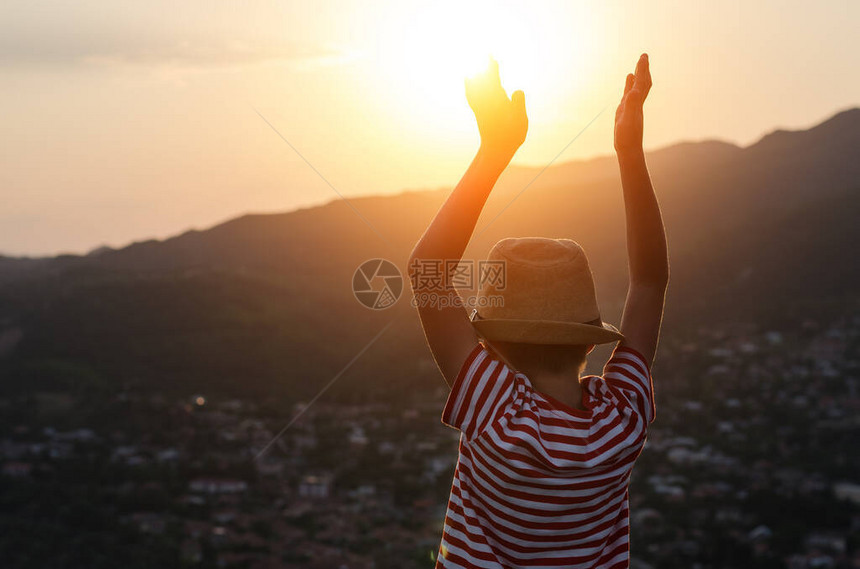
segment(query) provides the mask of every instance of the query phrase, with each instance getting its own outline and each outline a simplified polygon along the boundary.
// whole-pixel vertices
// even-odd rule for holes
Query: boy
[[[481,286],[478,307],[470,316],[462,306],[451,302],[419,306],[419,314],[429,347],[451,391],[443,413],[443,422],[461,431],[459,453],[436,567],[552,567],[623,568],[629,565],[628,481],[633,464],[644,444],[647,426],[655,417],[650,369],[656,350],[669,271],[665,237],[660,211],[649,177],[642,148],[643,104],[651,85],[648,57],[643,54],[627,80],[615,120],[615,147],[619,162],[626,211],[629,264],[629,287],[620,332],[601,320],[586,257],[575,241],[536,238],[503,240],[493,247],[489,259],[505,262],[505,286]],[[527,125],[523,92],[515,91],[509,100],[500,83],[497,64],[493,61],[485,75],[467,82],[467,98],[477,120],[482,142],[476,157],[417,245],[410,260],[411,277],[422,261],[460,260],[491,188],[526,137]],[[587,355],[596,344],[620,341],[601,376],[580,377]],[[419,292],[449,295],[453,270]],[[501,295],[504,304],[479,302],[490,295]]]

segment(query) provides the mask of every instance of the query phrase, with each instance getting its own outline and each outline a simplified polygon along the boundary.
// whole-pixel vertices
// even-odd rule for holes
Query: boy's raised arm
[[[647,54],[640,57],[634,74],[627,75],[623,98],[616,113],[615,128],[615,146],[620,168],[627,224],[627,243],[629,262],[629,287],[620,329],[626,338],[622,343],[640,352],[651,365],[656,351],[663,312],[665,295],[669,276],[669,266],[665,233],[661,214],[647,168],[642,144],[643,130],[643,105],[652,84]]]
[[[435,360],[448,384],[453,385],[461,366],[478,341],[466,310],[459,302],[458,294],[450,284],[456,262],[461,259],[485,202],[498,178],[525,139],[528,125],[523,92],[517,90],[509,100],[500,82],[497,62],[491,61],[486,73],[466,81],[466,93],[468,101],[475,114],[481,137],[481,144],[476,156],[461,180],[438,212],[411,254],[409,261],[409,271],[424,333]],[[427,278],[426,270],[434,267],[441,270],[441,278]]]

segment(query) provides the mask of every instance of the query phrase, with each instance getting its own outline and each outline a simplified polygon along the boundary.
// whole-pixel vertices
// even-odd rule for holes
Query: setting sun
[[[541,123],[552,122],[562,136],[581,125],[565,126],[564,109],[584,108],[592,117],[596,111],[585,87],[599,63],[598,50],[592,31],[600,11],[587,5],[567,4],[558,7],[554,16],[545,7],[509,2],[493,3],[481,0],[466,2],[447,1],[394,7],[379,35],[374,37],[372,51],[363,62],[375,78],[378,105],[384,108],[387,119],[420,134],[425,151],[442,154],[453,144],[473,145],[476,134],[464,96],[464,80],[486,68],[490,56],[501,65],[503,86],[509,94],[518,88],[526,93],[529,115],[536,133],[530,148],[523,149],[522,159],[529,161],[542,161],[564,143],[554,139],[555,132],[545,138],[540,128]]]

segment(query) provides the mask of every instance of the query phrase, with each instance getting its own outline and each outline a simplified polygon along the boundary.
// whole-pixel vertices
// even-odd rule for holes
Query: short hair
[[[527,375],[545,373],[557,374],[575,370],[578,374],[584,367],[591,345],[580,345],[531,344],[507,342],[492,342],[491,346],[516,370]]]

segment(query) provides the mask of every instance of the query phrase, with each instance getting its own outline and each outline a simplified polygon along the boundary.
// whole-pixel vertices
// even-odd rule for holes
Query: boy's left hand
[[[634,150],[641,150],[643,139],[643,105],[652,85],[652,81],[649,66],[648,54],[642,54],[638,62],[634,73],[627,76],[623,97],[616,111],[614,139],[615,148],[617,152],[622,152]]]
[[[481,148],[510,159],[524,141],[528,128],[528,119],[526,113],[524,95],[522,91],[515,91],[509,99],[500,82],[498,63],[491,59],[487,69],[476,76],[466,79],[466,94],[468,102],[475,115],[481,137]]]

